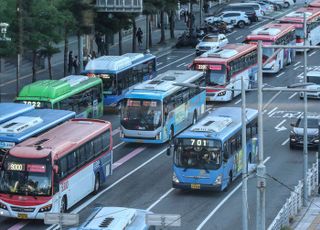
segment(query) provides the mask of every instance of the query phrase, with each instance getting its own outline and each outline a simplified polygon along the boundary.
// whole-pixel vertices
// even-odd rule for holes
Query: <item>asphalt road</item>
[[[114,162],[122,162],[123,157],[127,156],[128,160],[118,165],[109,181],[105,184],[97,196],[89,196],[69,211],[80,213],[80,221],[84,220],[96,206],[123,206],[150,210],[155,213],[181,214],[181,229],[191,230],[196,229],[240,229],[242,216],[241,185],[241,179],[237,179],[227,192],[180,191],[171,187],[172,171],[172,158],[164,154],[167,144],[159,145],[125,144],[119,141],[119,117],[115,114],[110,114],[102,118],[112,122],[114,131]],[[290,194],[290,188],[294,187],[302,177],[302,165],[303,159],[302,150],[290,150],[288,143],[291,122],[303,113],[303,101],[294,93],[283,93],[272,92],[263,94],[264,107],[264,152],[268,175],[275,177],[280,183],[269,177],[267,178],[266,201],[266,225],[270,224]],[[269,86],[285,86],[301,81],[301,74],[303,70],[303,56],[298,54],[295,63],[288,66],[279,73],[274,75],[264,75],[263,83]],[[194,57],[194,49],[174,49],[158,58],[158,73],[171,69],[185,69]],[[16,230],[21,229],[47,229],[43,222],[30,220],[24,221],[0,217],[0,229]],[[256,178],[253,174],[248,181],[248,193],[249,223],[250,229],[255,229],[256,207]],[[266,20],[242,29],[237,29],[228,36],[230,43],[241,42],[247,33],[270,21]],[[319,51],[308,51],[308,63],[309,69],[319,64]],[[249,92],[246,99],[247,107],[257,108],[257,97],[256,92]],[[234,106],[241,106],[241,101],[239,97],[228,103],[211,104],[207,107]],[[310,112],[319,113],[319,102],[315,100],[308,100],[308,108]],[[314,160],[314,152],[310,150],[309,159],[310,165]],[[62,69],[54,68],[56,74]],[[9,83],[7,90],[15,85]],[[281,15],[289,12],[282,11]],[[283,126],[279,131],[276,129]]]

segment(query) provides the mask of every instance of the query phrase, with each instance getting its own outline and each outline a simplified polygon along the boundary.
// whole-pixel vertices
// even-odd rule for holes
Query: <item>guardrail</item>
[[[277,215],[269,227],[268,230],[279,230],[290,225],[290,223],[295,216],[297,215],[301,208],[303,204],[303,183],[300,179],[298,183],[299,184],[294,187],[294,191],[291,191],[291,195],[290,196],[286,201],[286,202]],[[316,192],[318,192],[318,186],[319,182],[318,173],[318,155],[317,153],[316,159],[317,159],[310,169],[308,169],[307,176],[307,186],[308,196],[312,195]]]

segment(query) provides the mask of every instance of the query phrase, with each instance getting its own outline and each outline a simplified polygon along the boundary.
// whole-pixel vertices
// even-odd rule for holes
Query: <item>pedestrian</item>
[[[72,72],[73,62],[73,52],[71,51],[69,51],[68,64],[68,73],[71,73]]]
[[[97,58],[96,53],[97,52],[93,51],[92,52],[91,58],[93,59]]]
[[[77,56],[75,56],[73,61],[74,73],[74,74],[78,74],[79,66],[79,61]]]
[[[143,46],[142,45],[142,39],[143,33],[140,27],[139,27],[136,33],[136,36],[138,40],[139,47]]]

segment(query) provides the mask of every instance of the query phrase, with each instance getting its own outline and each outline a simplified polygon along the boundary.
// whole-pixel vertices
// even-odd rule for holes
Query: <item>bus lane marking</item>
[[[217,212],[219,208],[223,206],[230,197],[242,186],[242,182],[239,182],[241,183],[229,193],[216,207],[216,208],[212,210],[212,211],[200,224],[196,229],[197,230],[201,230],[203,227],[213,215]],[[263,162],[265,165],[269,159],[270,160],[271,157],[270,156],[266,158]]]
[[[115,161],[112,165],[113,170],[114,170],[132,158],[140,153],[146,149],[146,147],[140,147],[136,149],[127,154],[116,162]]]
[[[284,72],[281,73],[277,75],[276,74],[276,78],[277,78],[283,75],[284,74],[286,73]]]
[[[287,144],[289,142],[289,138],[287,138],[281,145],[283,146]]]
[[[297,92],[296,92],[292,94],[288,99],[291,99],[297,95]]]
[[[173,188],[171,188],[157,200],[146,209],[148,211],[149,211],[159,203],[173,191],[176,189]]]

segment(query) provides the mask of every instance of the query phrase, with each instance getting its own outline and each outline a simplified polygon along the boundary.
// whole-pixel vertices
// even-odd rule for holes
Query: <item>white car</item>
[[[315,90],[315,92],[306,92],[307,97],[309,98],[313,98],[320,99],[320,71],[309,71],[307,74],[307,81],[314,84],[305,87],[306,89],[311,90]],[[301,92],[299,93],[300,99],[301,99],[305,98],[304,97],[305,92]]]
[[[270,0],[268,1],[273,2],[279,4],[285,8],[287,8],[294,5],[296,1],[297,0]]]
[[[216,35],[211,34],[207,35],[197,44],[196,49],[196,55],[198,56],[207,51],[211,50],[215,50],[220,48],[228,44],[228,40],[226,36],[223,34],[218,34]]]
[[[245,12],[237,11],[224,11],[222,12],[216,16],[211,16],[204,19],[205,23],[213,24],[216,21],[223,21],[227,23],[228,24],[232,24],[236,25],[241,28],[242,28],[246,25],[244,24],[251,24],[251,22]]]
[[[233,4],[229,4],[229,6],[240,6],[238,5],[244,6],[253,7],[255,11],[256,15],[259,19],[263,16],[265,15],[265,13],[262,8],[261,5],[260,5],[257,3],[231,3]]]

